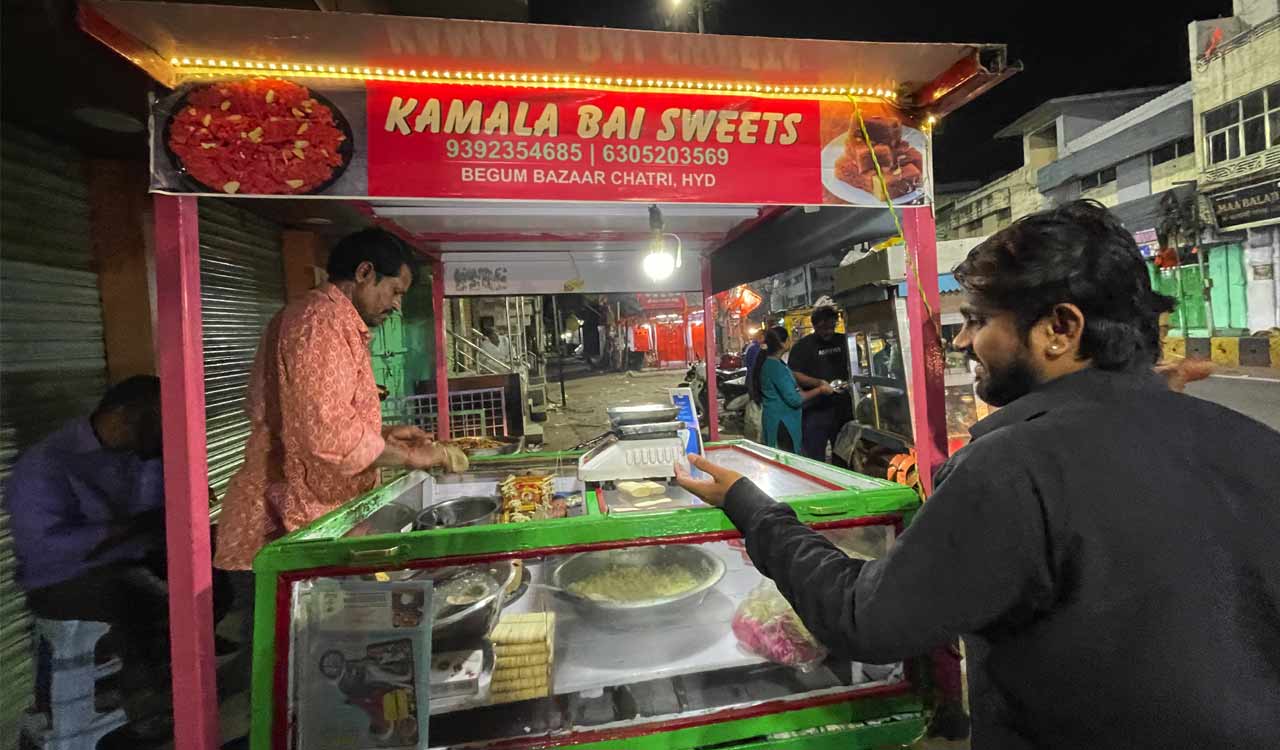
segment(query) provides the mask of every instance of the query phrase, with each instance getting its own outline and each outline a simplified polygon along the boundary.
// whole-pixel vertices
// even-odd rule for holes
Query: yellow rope
[[[908,265],[912,274],[927,315],[932,323],[940,345],[942,340],[942,332],[940,320],[935,316],[924,290],[920,274],[915,262],[910,262],[911,255],[899,217],[889,192],[883,172],[875,153],[875,149],[866,127],[860,108],[856,99],[850,96],[862,135],[870,153],[886,204],[892,216],[898,233],[907,251]]]

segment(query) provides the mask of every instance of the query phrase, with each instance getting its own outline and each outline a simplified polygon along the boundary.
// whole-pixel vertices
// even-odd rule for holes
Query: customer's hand
[[[678,465],[675,469],[675,478],[678,485],[708,504],[717,507],[722,506],[728,491],[742,477],[740,473],[713,463],[697,454],[690,454],[687,459],[693,467],[710,475],[711,479],[696,479]]]
[[[1209,360],[1184,359],[1176,362],[1162,364],[1155,366],[1155,372],[1165,378],[1170,389],[1176,392],[1182,392],[1187,383],[1207,378],[1215,371],[1216,365]]]

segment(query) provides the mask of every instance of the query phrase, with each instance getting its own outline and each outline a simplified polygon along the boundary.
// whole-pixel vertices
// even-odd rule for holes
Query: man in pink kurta
[[[245,463],[230,483],[220,518],[215,566],[232,571],[250,571],[255,554],[267,543],[309,523],[375,486],[381,466],[425,468],[443,463],[445,452],[422,431],[408,427],[383,428],[378,390],[372,372],[369,346],[370,328],[381,324],[398,306],[413,280],[411,251],[400,239],[380,230],[365,230],[343,239],[332,252],[328,266],[330,281],[285,307],[270,323],[259,345],[249,387],[248,408],[252,429],[245,451]]]

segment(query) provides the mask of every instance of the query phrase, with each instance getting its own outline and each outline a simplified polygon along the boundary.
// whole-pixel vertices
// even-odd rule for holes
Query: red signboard
[[[851,103],[742,96],[572,90],[532,90],[522,87],[447,85],[374,81],[367,83],[368,183],[370,196],[421,196],[491,199],[681,201],[763,204],[883,203],[869,178],[859,188],[851,176],[870,174],[872,149],[848,147]],[[895,197],[910,200],[923,196],[923,140],[908,142],[898,121],[879,105],[866,105],[873,123],[891,123],[879,130],[903,145],[897,152],[887,146],[877,153],[891,182],[900,173],[899,154],[914,153],[902,161],[911,177]]]
[[[153,108],[153,189],[168,192],[444,199],[674,202],[795,205],[844,204],[883,206],[888,198],[902,205],[928,200],[928,140],[894,108],[881,102],[661,90],[624,91],[384,80],[331,89],[275,77],[255,77],[186,85]]]

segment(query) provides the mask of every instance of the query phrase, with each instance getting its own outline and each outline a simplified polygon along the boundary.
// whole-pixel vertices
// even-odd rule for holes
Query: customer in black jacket
[[[1078,202],[1022,219],[975,248],[955,271],[968,293],[965,328],[955,342],[975,361],[979,395],[1001,409],[972,428],[973,441],[942,467],[934,494],[885,558],[869,563],[850,559],[740,475],[698,459],[709,480],[678,476],[681,485],[724,510],[743,533],[751,559],[782,591],[814,634],[833,650],[870,663],[917,656],[960,635],[968,645],[974,748],[1161,748],[1280,748],[1280,434],[1231,410],[1171,391],[1152,371],[1158,348],[1157,318],[1171,301],[1153,292],[1132,236],[1100,205]]]

